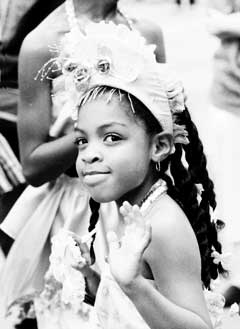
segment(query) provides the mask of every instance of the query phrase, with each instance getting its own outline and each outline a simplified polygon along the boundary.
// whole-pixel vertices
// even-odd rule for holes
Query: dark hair
[[[202,271],[201,275],[203,284],[206,288],[210,288],[210,283],[211,279],[216,279],[219,273],[225,274],[227,273],[223,268],[221,263],[215,264],[211,255],[214,249],[221,254],[222,248],[218,239],[217,228],[215,222],[211,220],[211,208],[213,211],[216,207],[216,202],[214,190],[214,185],[208,174],[206,157],[203,150],[203,146],[198,134],[197,128],[191,119],[189,111],[186,107],[184,111],[179,114],[178,123],[186,126],[190,143],[186,145],[180,144],[175,145],[176,151],[171,155],[169,160],[170,166],[170,172],[174,182],[174,186],[170,184],[168,193],[178,202],[184,211],[195,233],[198,243],[201,255]],[[184,156],[187,163],[187,168],[183,165],[182,158]],[[197,183],[201,187],[201,191],[198,190]]]
[[[178,114],[177,123],[185,126],[188,133],[189,144],[185,145],[179,144],[175,144],[176,151],[161,163],[160,177],[166,181],[168,186],[168,194],[178,203],[185,213],[195,233],[199,246],[201,257],[201,276],[203,284],[206,288],[210,288],[210,283],[211,279],[216,279],[219,273],[226,273],[221,264],[215,264],[211,255],[214,249],[221,254],[222,248],[218,240],[216,224],[211,220],[210,209],[215,210],[216,204],[213,182],[209,177],[206,165],[207,163],[202,143],[199,137],[197,129],[191,118],[189,111],[186,107],[183,112]],[[133,106],[134,114],[143,124],[148,134],[151,135],[162,131],[162,128],[157,120],[149,110],[137,99],[131,95],[131,106]],[[97,223],[98,217],[99,204],[91,199],[90,202],[92,213],[90,220],[89,231],[93,229]],[[120,90],[121,95],[126,95],[125,99],[130,97],[125,91]],[[91,256],[95,261],[95,257],[92,245],[91,246]],[[104,86],[106,93],[112,89]],[[187,166],[184,166],[182,159],[184,156]],[[198,191],[197,183],[201,186],[201,192]]]

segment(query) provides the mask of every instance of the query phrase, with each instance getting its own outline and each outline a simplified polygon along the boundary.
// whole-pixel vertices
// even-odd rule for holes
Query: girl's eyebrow
[[[123,127],[127,127],[127,125],[123,123],[117,122],[111,121],[113,122],[111,122],[104,124],[97,129],[100,130],[100,129],[103,130],[111,127],[117,125]]]
[[[74,129],[75,133],[76,132],[84,133],[84,130],[80,129],[79,127],[75,126]]]
[[[100,126],[99,126],[97,130],[100,131],[110,128],[113,126],[117,126],[115,125],[119,126],[124,127],[126,128],[127,126],[126,124],[118,122],[113,121],[108,123],[107,123]],[[76,131],[84,134],[85,132],[85,131],[77,126],[75,126],[74,129],[74,131]]]

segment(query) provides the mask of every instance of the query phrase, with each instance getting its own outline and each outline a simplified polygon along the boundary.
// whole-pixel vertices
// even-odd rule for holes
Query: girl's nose
[[[82,156],[82,161],[86,163],[92,163],[100,161],[102,161],[103,157],[100,151],[100,150],[95,147],[92,147],[88,146],[88,147],[85,151]]]
[[[100,161],[100,158],[97,156],[92,157],[88,156],[89,157],[85,157],[81,160],[83,160],[83,162],[91,164],[92,163]]]

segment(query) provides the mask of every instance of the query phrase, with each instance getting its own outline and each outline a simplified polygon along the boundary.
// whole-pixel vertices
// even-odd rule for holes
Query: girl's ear
[[[158,162],[164,160],[171,152],[173,145],[173,139],[171,134],[164,132],[162,132],[157,134],[153,137],[152,144],[152,157],[151,157],[154,162]]]

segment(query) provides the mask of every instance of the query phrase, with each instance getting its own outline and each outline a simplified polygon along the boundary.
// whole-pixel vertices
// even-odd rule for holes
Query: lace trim
[[[140,204],[140,208],[142,212],[144,212],[163,194],[167,191],[167,185],[165,181],[161,179],[159,179],[151,188],[144,198],[143,199]]]

